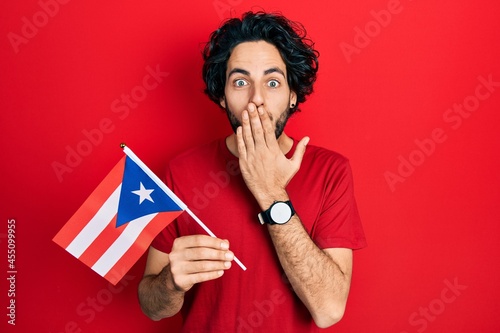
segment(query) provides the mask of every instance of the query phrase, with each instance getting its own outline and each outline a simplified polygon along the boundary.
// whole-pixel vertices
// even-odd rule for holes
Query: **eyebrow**
[[[236,73],[239,73],[247,76],[251,75],[249,74],[251,73],[243,69],[239,68],[235,68],[231,70],[228,74],[228,78],[232,75]]]
[[[249,72],[246,70],[239,68],[233,68],[228,74],[228,79],[232,75],[236,73],[242,74],[246,76],[250,76],[250,72]],[[285,75],[283,71],[279,68],[277,67],[273,67],[264,71],[264,75],[268,75],[274,73],[278,73],[285,77]]]
[[[268,75],[273,73],[277,73],[281,74],[284,78],[285,76],[284,72],[281,69],[277,67],[274,67],[269,69],[268,68],[265,72],[264,70],[264,75]]]

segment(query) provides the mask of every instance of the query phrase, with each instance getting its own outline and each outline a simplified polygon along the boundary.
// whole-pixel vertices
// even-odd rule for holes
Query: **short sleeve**
[[[366,246],[366,240],[354,194],[354,190],[352,172],[348,159],[342,159],[341,163],[335,163],[328,173],[325,185],[325,194],[321,211],[315,224],[313,239],[320,248],[342,248],[359,249]]]

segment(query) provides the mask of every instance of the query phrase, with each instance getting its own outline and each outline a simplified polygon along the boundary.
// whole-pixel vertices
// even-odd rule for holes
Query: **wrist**
[[[294,215],[295,215],[295,211],[290,201],[275,201],[270,207],[270,208],[262,212],[258,216],[259,221],[261,224],[276,225],[283,225],[289,222]]]
[[[166,266],[165,266],[161,272],[160,271],[159,277],[161,284],[166,290],[170,295],[175,294],[184,294],[184,291],[175,283],[174,278],[171,272],[170,268],[170,264]]]
[[[258,198],[256,198],[259,205],[262,211],[269,209],[272,204],[277,201],[286,201],[290,200],[288,194],[285,190],[281,190],[281,191],[270,192],[264,193]]]

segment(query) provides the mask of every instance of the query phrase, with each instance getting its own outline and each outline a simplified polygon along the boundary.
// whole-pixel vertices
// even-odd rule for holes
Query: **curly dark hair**
[[[305,29],[302,24],[291,21],[279,13],[268,13],[260,11],[258,12],[247,12],[243,14],[242,19],[234,18],[226,20],[221,27],[212,33],[209,42],[204,46],[203,55],[204,63],[202,73],[206,86],[204,91],[210,99],[220,106],[220,102],[224,95],[226,77],[227,63],[233,49],[239,44],[243,42],[258,41],[263,40],[277,47],[286,66],[288,86],[297,94],[297,104],[290,110],[290,115],[299,110],[298,105],[306,100],[307,96],[313,92],[313,85],[316,80],[319,52],[314,49],[314,43],[308,37]]]

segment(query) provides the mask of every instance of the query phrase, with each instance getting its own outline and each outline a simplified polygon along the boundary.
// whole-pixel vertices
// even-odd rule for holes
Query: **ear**
[[[221,107],[225,109],[226,107],[225,97],[223,97],[221,98],[219,103]]]
[[[297,105],[297,94],[293,91],[291,91],[290,94],[290,104]]]

